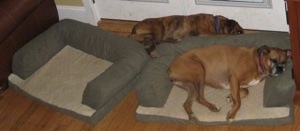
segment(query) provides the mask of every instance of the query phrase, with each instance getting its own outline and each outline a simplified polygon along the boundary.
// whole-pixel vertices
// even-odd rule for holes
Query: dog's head
[[[285,66],[287,62],[288,59],[291,58],[291,51],[290,49],[286,49],[284,50],[279,48],[271,47],[265,45],[258,48],[257,49],[258,60],[260,62],[258,63],[262,71],[269,75],[270,76],[277,76],[281,74],[285,71]]]
[[[242,34],[244,33],[244,29],[241,27],[237,21],[230,19],[227,18],[223,16],[218,16],[218,18],[220,22],[220,33],[228,34],[233,35],[237,35]]]

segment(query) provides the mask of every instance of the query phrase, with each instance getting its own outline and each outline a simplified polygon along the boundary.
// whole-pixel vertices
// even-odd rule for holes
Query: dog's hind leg
[[[220,107],[218,107],[215,105],[209,102],[205,99],[204,92],[204,86],[203,81],[201,84],[199,81],[198,86],[198,92],[197,90],[198,95],[197,99],[199,103],[207,107],[210,111],[214,112],[218,112],[220,111]]]
[[[143,41],[142,42],[142,43],[145,47],[145,49],[149,55],[153,58],[159,57],[160,56],[158,52],[155,51],[155,48],[158,42],[156,40],[153,35],[147,34],[149,35],[145,36]]]
[[[205,99],[204,94],[205,77],[206,72],[205,71],[204,66],[201,64],[200,64],[196,67],[198,68],[194,68],[194,73],[195,71],[197,75],[193,81],[195,82],[194,84],[196,85],[195,88],[196,89],[197,101],[201,104],[208,108],[210,111],[215,112],[219,112],[220,110],[220,108],[209,102]]]
[[[193,113],[192,109],[192,105],[195,100],[197,96],[195,86],[193,84],[186,82],[173,81],[173,84],[179,86],[181,88],[186,90],[188,94],[188,96],[186,100],[183,105],[183,106],[185,110],[188,115],[189,120],[194,123],[196,123],[198,120],[194,113]]]
[[[194,113],[193,113],[192,109],[192,105],[195,100],[197,95],[196,96],[196,91],[195,87],[190,87],[190,89],[189,87],[187,91],[188,93],[188,97],[184,104],[184,107],[188,115],[190,121],[194,123],[196,123],[198,120]]]
[[[150,34],[146,34],[148,35],[145,35],[143,41],[141,42],[145,47],[145,49],[148,53],[149,55],[150,53],[151,52],[155,49],[154,39],[154,36]]]
[[[210,111],[214,112],[218,112],[220,111],[220,107],[218,107],[213,104],[209,102],[205,99],[204,91],[204,87],[205,83],[204,84],[205,78],[205,73],[206,73],[203,65],[202,64],[200,68],[196,68],[199,69],[195,72],[198,72],[197,82],[195,83],[197,91],[197,101],[201,104],[207,107]]]

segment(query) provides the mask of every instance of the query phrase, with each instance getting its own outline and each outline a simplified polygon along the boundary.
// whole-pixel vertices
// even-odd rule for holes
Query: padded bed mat
[[[9,77],[9,81],[14,85],[16,85],[12,87],[20,90],[24,93],[29,95],[36,99],[41,100],[42,102],[58,108],[70,112],[86,117],[92,117],[97,111],[81,103],[82,97],[83,92],[86,87],[87,83],[99,75],[112,65],[112,63],[95,57],[72,47],[67,45],[48,62],[32,75],[28,78],[24,80],[12,73]]]
[[[222,108],[221,109],[220,112],[212,112],[202,105],[196,102],[194,102],[192,109],[199,120],[199,124],[206,124],[210,125],[217,124],[229,124],[258,125],[279,124],[283,124],[288,121],[293,121],[289,116],[293,108],[287,107],[269,107],[267,108],[263,106],[263,95],[264,81],[257,85],[249,88],[249,94],[246,98],[242,99],[242,105],[235,118],[234,121],[230,122],[226,121],[226,114],[231,108],[232,103],[227,102],[226,98],[230,92],[229,90],[221,90],[208,87],[205,88],[205,98],[210,102]],[[185,101],[187,97],[187,92],[184,90],[176,86],[173,86],[170,94],[164,106],[160,108],[154,107],[147,107],[139,106],[136,111],[136,115],[137,119],[144,121],[151,121],[170,122],[189,123],[187,115],[182,105]],[[287,120],[284,122],[280,120]]]

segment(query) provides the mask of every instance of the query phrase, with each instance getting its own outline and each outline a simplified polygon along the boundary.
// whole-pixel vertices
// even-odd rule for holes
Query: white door
[[[100,18],[115,19],[128,20],[132,20],[139,21],[148,18],[158,17],[170,15],[187,15],[199,13],[207,13],[217,15],[222,15],[231,19],[236,19],[243,28],[248,29],[261,30],[278,31],[282,31],[287,32],[289,29],[286,21],[285,4],[284,0],[267,0],[271,2],[270,7],[257,7],[239,6],[239,4],[227,4],[227,2],[236,3],[235,0],[222,0],[218,1],[214,0],[95,0],[94,6],[96,13]],[[224,5],[216,5],[209,3],[208,5],[206,1],[220,2]],[[254,2],[260,0],[244,0]]]

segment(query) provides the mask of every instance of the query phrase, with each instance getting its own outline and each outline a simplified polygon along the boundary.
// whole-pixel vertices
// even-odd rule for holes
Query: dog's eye
[[[271,63],[276,63],[274,64],[278,63],[277,59],[269,59],[273,62]]]
[[[286,64],[287,62],[288,61],[284,61],[280,64]]]

